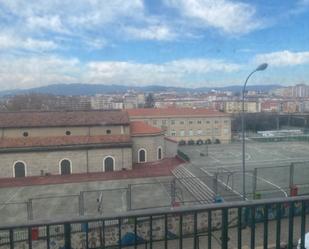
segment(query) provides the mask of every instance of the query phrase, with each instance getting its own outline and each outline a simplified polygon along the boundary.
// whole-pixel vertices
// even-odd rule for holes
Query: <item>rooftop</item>
[[[123,111],[37,111],[35,112],[4,112],[0,113],[0,127],[5,128],[45,127],[54,127],[77,126],[85,126],[108,125],[120,125],[129,124],[129,119],[127,113]]]
[[[120,145],[125,143],[131,143],[130,136],[126,135],[102,135],[100,136],[66,136],[44,137],[38,137],[6,138],[0,139],[0,151],[5,150],[25,148],[34,148],[67,146],[100,145],[108,145],[115,144]]]
[[[229,116],[229,115],[218,111],[213,109],[199,108],[139,108],[137,109],[128,109],[127,111],[129,115],[129,116],[138,117],[152,116],[152,117],[173,116],[177,117],[179,116],[183,117],[184,116],[191,116],[189,117],[195,116],[199,117],[204,116]]]
[[[154,127],[144,122],[140,121],[132,121],[130,124],[131,131],[131,135],[135,136],[144,135],[149,135],[162,134],[163,132],[161,129]]]

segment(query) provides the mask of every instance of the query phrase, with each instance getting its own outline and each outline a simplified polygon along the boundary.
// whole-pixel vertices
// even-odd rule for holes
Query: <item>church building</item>
[[[0,113],[0,161],[1,167],[0,178],[33,176],[58,175],[125,170],[131,170],[134,163],[138,166],[143,163],[159,161],[165,158],[174,157],[177,152],[177,142],[165,137],[163,130],[152,126],[142,121],[130,121],[127,111],[65,111],[31,112],[16,112]]]

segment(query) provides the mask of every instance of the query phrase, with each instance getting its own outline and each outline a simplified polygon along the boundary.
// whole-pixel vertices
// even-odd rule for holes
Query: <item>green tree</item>
[[[152,93],[149,93],[146,98],[145,103],[145,108],[154,108],[155,104],[155,102],[154,97]]]

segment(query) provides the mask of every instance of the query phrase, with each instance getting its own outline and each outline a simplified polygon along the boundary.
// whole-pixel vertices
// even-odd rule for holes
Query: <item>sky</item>
[[[255,73],[248,84],[279,84],[284,86],[302,83],[309,83],[309,0],[149,0],[0,0],[0,90],[23,89],[61,83],[118,84],[139,86],[154,85],[189,87],[217,87],[243,84],[246,76],[260,64],[265,62],[269,64],[267,70]]]

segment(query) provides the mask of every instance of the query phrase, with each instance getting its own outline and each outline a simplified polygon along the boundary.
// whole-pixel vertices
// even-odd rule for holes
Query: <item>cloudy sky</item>
[[[198,87],[203,86],[221,86],[242,83],[248,73],[260,63],[265,62],[269,63],[269,69],[253,76],[250,84],[268,84],[272,83],[286,85],[300,83],[309,83],[309,0],[126,0],[0,0],[0,90],[27,88],[59,83],[85,83],[147,85],[154,84],[176,86]]]

